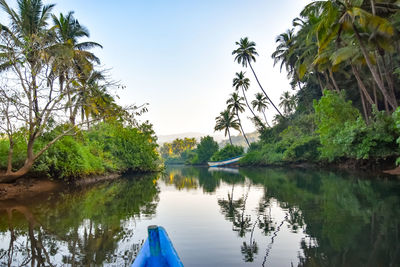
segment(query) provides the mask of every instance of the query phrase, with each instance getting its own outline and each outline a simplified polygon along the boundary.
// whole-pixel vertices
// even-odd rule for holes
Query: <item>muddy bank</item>
[[[93,176],[69,182],[57,181],[44,178],[25,177],[18,180],[14,183],[10,184],[6,184],[0,183],[0,201],[12,199],[24,199],[31,198],[36,196],[53,192],[57,192],[70,187],[88,185],[97,183],[105,181],[114,180],[120,178],[121,174],[114,173],[116,174],[112,174]]]
[[[19,199],[30,198],[38,195],[55,191],[60,190],[64,187],[62,182],[53,181],[46,179],[23,178],[12,184],[0,184],[0,201],[8,199]]]

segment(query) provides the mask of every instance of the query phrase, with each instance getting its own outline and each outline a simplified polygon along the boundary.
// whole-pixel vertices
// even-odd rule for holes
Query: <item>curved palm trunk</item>
[[[271,127],[268,122],[265,114],[265,109],[263,109],[262,112],[264,116],[265,121],[268,127]]]
[[[372,105],[374,104],[374,102],[371,97],[366,88],[362,80],[356,67],[352,64],[351,63],[351,67],[354,75],[357,81],[359,88],[364,94],[365,97],[368,102]],[[360,96],[361,98],[361,93]]]
[[[238,110],[236,110],[236,114],[239,122],[239,125],[240,127],[246,142],[249,147],[250,147],[250,145],[245,133],[242,127],[241,121],[239,115]]]
[[[388,92],[385,87],[383,82],[379,75],[379,74],[374,67],[370,59],[367,51],[361,39],[361,37],[353,22],[352,27],[355,34],[357,40],[360,46],[360,48],[365,59],[368,67],[375,81],[382,93],[385,99],[390,105],[393,109],[396,109],[398,105],[397,104],[396,100],[391,98]]]
[[[231,146],[232,144],[233,146],[230,133],[229,126],[227,129],[230,142]]]
[[[247,106],[255,118],[256,117],[257,117],[254,112],[251,108],[249,104],[246,96],[245,93],[243,86],[242,87],[242,92],[244,96],[245,101]]]
[[[263,92],[266,97],[273,106],[275,109],[279,114],[279,115],[283,116],[282,114],[272,101],[266,93],[259,81],[257,75],[256,75],[254,70],[249,60],[248,63],[254,75],[259,86]]]
[[[333,72],[331,68],[328,69],[329,73],[329,76],[331,79],[335,89],[339,94],[340,90],[338,86],[334,77]]]

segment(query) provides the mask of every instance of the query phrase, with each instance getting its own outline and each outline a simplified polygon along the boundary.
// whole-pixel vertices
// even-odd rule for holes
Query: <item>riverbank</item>
[[[22,199],[31,198],[39,195],[48,193],[53,192],[57,192],[69,187],[88,185],[113,180],[120,179],[122,175],[118,173],[110,173],[103,175],[96,175],[77,180],[71,181],[60,181],[54,180],[47,178],[25,177],[19,179],[14,183],[0,183],[0,201],[12,199]]]
[[[331,162],[326,161],[312,162],[302,161],[304,162],[290,162],[280,161],[272,163],[268,163],[260,161],[256,162],[249,163],[248,161],[239,163],[241,167],[277,167],[306,168],[313,168],[311,169],[320,168],[330,170],[342,170],[351,172],[354,171],[364,171],[371,172],[375,174],[381,174],[400,175],[400,167],[396,167],[396,157],[387,157],[389,158],[365,159],[342,159]]]

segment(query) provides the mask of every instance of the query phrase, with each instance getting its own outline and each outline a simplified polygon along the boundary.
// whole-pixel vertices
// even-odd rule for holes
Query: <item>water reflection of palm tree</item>
[[[263,198],[260,200],[259,205],[257,212],[258,216],[258,227],[261,231],[262,229],[263,234],[267,236],[272,230],[273,232],[275,228],[273,222],[271,212],[271,202],[272,198],[267,196],[267,194],[265,194]]]
[[[247,262],[253,262],[256,254],[258,254],[258,246],[255,240],[253,240],[253,236],[255,228],[259,220],[259,218],[258,217],[256,221],[253,225],[253,229],[252,227],[249,243],[248,245],[246,242],[247,241],[244,241],[242,246],[241,247],[241,252],[244,257],[244,261]]]
[[[242,199],[241,212],[237,214],[236,214],[235,218],[233,222],[233,231],[237,231],[240,237],[244,237],[246,233],[250,231],[250,227],[252,226],[251,220],[251,216],[245,214],[246,209],[246,205],[251,185],[249,182],[248,188],[245,194],[244,193],[241,199]]]
[[[234,186],[235,186],[233,183],[231,193],[228,192],[228,200],[223,199],[219,199],[217,204],[221,207],[221,211],[224,215],[227,220],[233,222],[238,213],[238,209],[243,206],[243,199],[233,200]]]
[[[274,231],[270,242],[267,246],[266,252],[264,258],[262,265],[264,267],[266,263],[266,261],[272,248],[274,242],[281,228],[284,223],[284,222],[288,220],[288,213],[287,213],[282,221],[277,227],[275,231]]]

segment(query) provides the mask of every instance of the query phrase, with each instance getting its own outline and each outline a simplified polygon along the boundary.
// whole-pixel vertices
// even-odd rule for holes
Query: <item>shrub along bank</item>
[[[57,179],[62,179],[67,180],[80,178],[91,175],[98,175],[116,172],[137,172],[154,171],[158,170],[161,162],[157,151],[156,138],[150,124],[144,124],[139,127],[126,126],[117,122],[111,123],[101,123],[93,127],[87,131],[80,131],[76,136],[65,136],[48,149],[35,163],[30,174],[43,175]],[[17,167],[23,165],[23,161],[25,157],[26,147],[25,137],[22,131],[15,138],[13,165]],[[9,142],[5,139],[0,139],[0,169],[6,169],[7,158],[9,147]],[[43,135],[35,145],[35,149],[39,149],[61,131],[60,127]]]
[[[280,118],[279,122],[273,127],[260,131],[261,135],[260,141],[251,145],[248,154],[240,161],[240,165],[281,165],[291,163],[309,162],[314,163],[332,163],[347,160],[375,160],[399,157],[400,108],[390,116],[384,111],[375,110],[369,119],[368,123],[363,119],[358,109],[353,106],[351,101],[346,100],[344,93],[339,94],[332,91],[325,91],[320,100],[314,100],[314,111],[309,113],[297,112],[286,118]]]

